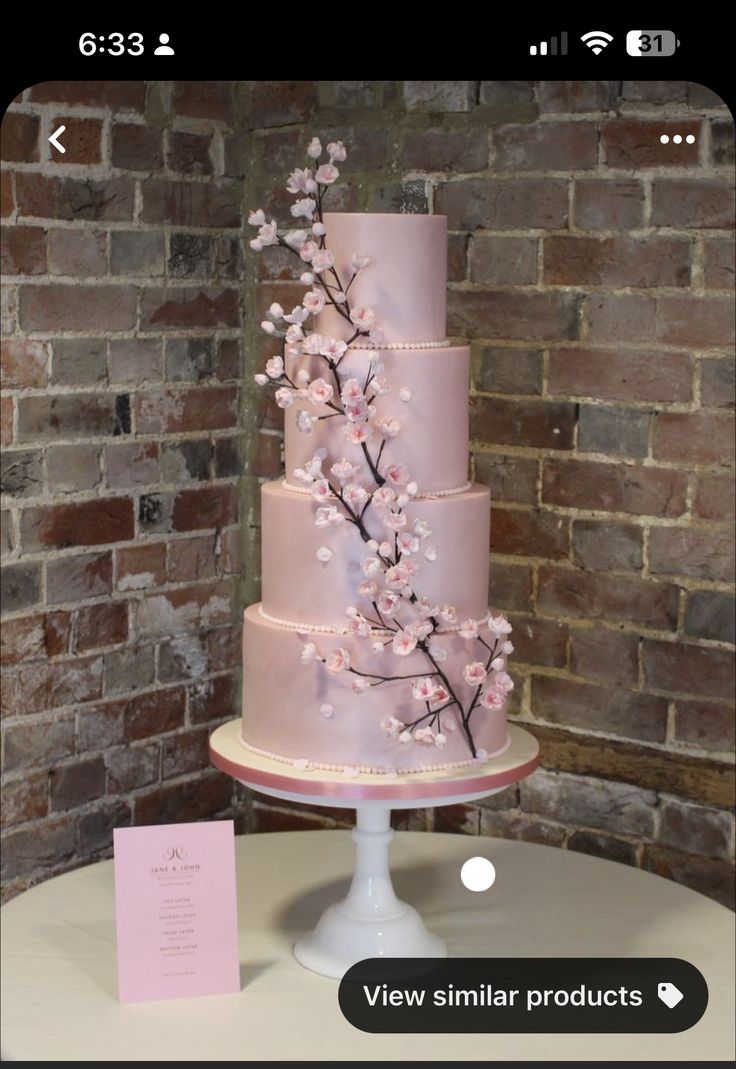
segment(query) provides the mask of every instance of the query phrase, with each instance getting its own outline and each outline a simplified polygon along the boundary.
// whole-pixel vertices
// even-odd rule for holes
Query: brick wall
[[[292,296],[291,265],[282,257],[238,259],[242,202],[284,207],[283,177],[312,133],[341,136],[352,152],[332,202],[339,210],[443,211],[450,226],[450,331],[473,344],[472,473],[494,490],[491,603],[511,614],[515,627],[515,716],[541,738],[544,769],[522,785],[477,805],[396,814],[400,825],[530,839],[639,864],[727,901],[734,844],[732,816],[733,498],[733,123],[719,98],[688,83],[273,82],[46,85],[26,93],[3,121],[3,214],[13,228],[3,243],[10,339],[3,351],[3,418],[9,483],[2,516],[9,622],[4,631],[7,879],[11,889],[108,850],[112,824],[181,819],[233,811],[230,783],[206,769],[204,739],[212,724],[233,716],[238,610],[258,594],[258,481],[281,471],[279,415],[250,384],[259,361],[258,306]],[[237,811],[247,830],[341,826],[351,814],[240,796]],[[49,164],[44,131],[58,116],[74,134],[75,158]],[[240,409],[236,405],[241,317],[248,356]],[[695,145],[661,146],[661,131],[696,135]]]

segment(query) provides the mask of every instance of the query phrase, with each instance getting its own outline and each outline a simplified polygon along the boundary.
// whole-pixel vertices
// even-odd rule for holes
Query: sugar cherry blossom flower
[[[512,627],[508,620],[502,614],[495,616],[490,616],[488,620],[487,625],[492,635],[498,639],[512,632]]]
[[[279,303],[275,302],[270,305],[267,315],[274,320],[280,319],[284,313],[284,309]]]
[[[406,563],[402,562],[394,565],[388,569],[385,576],[385,580],[387,584],[391,589],[398,590],[404,587],[408,584],[409,576],[409,572]]]
[[[250,212],[248,216],[248,224],[255,227],[262,227],[266,222],[266,217],[263,209],[259,209]]]
[[[269,378],[274,379],[278,379],[283,375],[284,369],[284,363],[282,358],[278,355],[272,357],[267,361],[265,369]]]
[[[308,386],[310,379],[309,370],[302,368],[296,372],[296,380],[302,388],[300,391],[300,396],[305,396],[304,389]]]
[[[337,142],[332,142],[327,145],[327,151],[331,162],[342,162],[346,160],[347,156],[347,151],[342,141],[335,141]]]
[[[398,742],[405,744],[411,742],[412,738],[411,733],[407,730],[405,730],[398,735]]]
[[[499,671],[494,678],[494,686],[503,692],[507,692],[514,689],[514,683],[510,676],[504,671]]]
[[[433,731],[428,727],[424,727],[416,730],[414,734],[414,741],[420,745],[430,746],[435,744],[435,737]]]
[[[354,403],[364,399],[363,389],[359,382],[356,378],[349,378],[343,383],[340,396],[344,404]]]
[[[339,177],[339,170],[331,163],[327,163],[321,165],[317,170],[315,174],[315,180],[322,185],[332,185]]]
[[[382,563],[378,557],[370,556],[364,559],[361,566],[364,575],[368,578],[375,577],[381,574],[383,567]]]
[[[271,335],[275,334],[276,330],[274,323],[268,320],[263,320],[260,325],[263,331]]]
[[[441,663],[445,661],[449,655],[446,650],[440,643],[431,643],[428,648],[431,656],[437,663]]]
[[[409,555],[418,551],[419,547],[419,540],[410,532],[406,532],[399,533],[398,542],[399,548],[402,554]]]
[[[277,224],[275,220],[271,220],[269,223],[265,223],[259,228],[258,237],[264,247],[275,244],[278,241]]]
[[[463,671],[463,677],[467,683],[473,686],[479,686],[485,681],[487,674],[485,667],[482,662],[477,661],[465,665]]]
[[[325,449],[318,449],[310,459],[305,464],[305,468],[308,474],[313,478],[322,478],[322,464],[325,457]]]
[[[375,312],[370,308],[366,306],[359,306],[351,311],[350,316],[351,321],[360,331],[368,331],[373,325],[375,321]]]
[[[318,501],[326,501],[333,495],[327,480],[322,478],[323,479],[317,479],[311,486],[310,491],[314,499]]]
[[[424,555],[427,560],[431,563],[435,562],[438,556],[437,551],[434,547],[428,547],[425,551]]]
[[[492,671],[497,672],[503,672],[505,669],[505,659],[502,657],[495,657],[491,662],[490,667]]]
[[[302,328],[300,323],[290,323],[286,332],[286,341],[290,343],[297,343],[303,340],[304,336]]]
[[[326,342],[320,350],[320,354],[328,359],[337,360],[344,354],[347,349],[347,344],[341,340],[330,338],[324,340]]]
[[[406,656],[412,653],[417,645],[417,639],[409,635],[405,632],[398,632],[392,641],[391,646],[393,653],[399,656]]]
[[[446,736],[442,733],[438,732],[435,737],[434,742],[435,746],[441,749],[445,747],[447,742]]]
[[[355,484],[349,484],[343,492],[343,498],[354,511],[361,509],[368,499],[368,493],[362,486]]]
[[[314,281],[314,275],[310,272],[303,272],[300,276],[300,282],[305,285],[312,285]]]
[[[368,266],[371,261],[371,257],[369,255],[365,254],[354,253],[351,259],[351,264],[353,269],[356,273]]]
[[[432,632],[432,624],[427,621],[414,621],[406,625],[405,632],[420,641],[427,637]]]
[[[325,298],[322,292],[311,290],[303,298],[302,303],[309,313],[313,315],[319,314],[325,307]]]
[[[323,223],[319,222],[314,222],[312,228],[312,233],[317,237],[321,237],[325,236],[326,232],[326,227]]]
[[[457,622],[457,615],[455,607],[449,604],[445,604],[440,607],[438,615],[440,619],[444,624],[453,625]]]
[[[350,667],[350,657],[349,652],[345,649],[340,647],[329,653],[325,661],[327,670],[334,674],[337,674]]]
[[[421,596],[417,601],[416,606],[421,615],[425,618],[438,615],[439,607],[434,604],[431,599],[425,596]]]
[[[333,552],[328,546],[322,546],[317,549],[315,556],[321,563],[329,563],[333,556]]]
[[[334,715],[334,706],[330,703],[322,703],[320,707],[320,712],[322,716],[328,719]]]
[[[506,698],[503,692],[491,687],[482,693],[479,700],[480,704],[486,708],[496,710],[502,709],[505,706]]]
[[[307,389],[307,393],[310,401],[315,404],[324,404],[330,401],[334,395],[334,390],[332,386],[320,377],[311,381]]]
[[[389,529],[395,531],[400,531],[407,525],[407,518],[405,512],[398,512],[391,509],[386,509],[382,517],[384,525]]]
[[[322,146],[319,138],[313,137],[307,149],[307,155],[313,159],[318,159],[322,152]]]
[[[424,540],[431,537],[432,532],[427,523],[421,520],[417,520],[414,525],[413,530],[416,535],[422,540]]]
[[[379,543],[379,552],[382,556],[387,557],[391,555],[393,548],[392,542],[387,540]]]
[[[345,292],[340,289],[332,294],[332,298],[335,303],[339,305],[345,304],[347,301],[347,296]]]
[[[289,230],[283,237],[284,242],[292,248],[296,250],[301,249],[307,240],[308,235],[306,231],[301,229]]]
[[[300,410],[297,415],[297,428],[301,433],[312,434],[314,423],[316,422],[316,418],[311,415],[305,410]]]
[[[249,240],[249,245],[251,249],[257,252],[261,252],[264,246],[262,240],[258,237]]]
[[[318,247],[317,243],[312,240],[306,240],[299,250],[300,258],[306,262],[311,262],[319,247]]]
[[[313,184],[311,171],[308,167],[303,169],[297,168],[290,174],[286,187],[287,191],[293,194],[304,192],[302,193],[312,192],[308,185]]]
[[[396,738],[399,733],[405,728],[405,724],[393,716],[390,715],[383,718],[380,724],[380,727],[384,734],[389,738]]]
[[[414,699],[424,701],[432,701],[434,697],[436,689],[435,682],[429,677],[425,677],[416,680],[412,685],[412,695]]]
[[[364,422],[362,423],[347,423],[344,428],[344,437],[353,444],[361,444],[369,439],[371,434],[371,430],[368,424]]]
[[[339,461],[334,463],[330,470],[331,473],[342,485],[359,473],[359,468],[349,462],[345,457]]]
[[[385,485],[374,491],[372,498],[372,506],[376,509],[383,509],[392,503],[395,498],[395,494],[392,488]]]
[[[398,606],[400,599],[399,595],[389,590],[384,590],[378,595],[376,603],[379,611],[383,616],[390,618],[393,616]]]
[[[310,355],[318,355],[325,342],[325,340],[323,336],[317,333],[310,333],[304,341],[302,348],[304,353]]]
[[[269,381],[267,375],[260,373],[254,374],[254,381],[259,385],[265,385]]]
[[[514,646],[510,641],[506,641],[501,644],[500,649],[501,653],[508,656],[514,652]]]
[[[315,526],[320,527],[330,527],[337,526],[345,521],[345,517],[343,513],[338,510],[335,505],[319,507],[316,511],[315,516]]]
[[[463,621],[460,625],[458,633],[461,638],[468,639],[473,639],[478,637],[478,625],[476,620],[470,618]]]
[[[291,325],[299,325],[306,321],[310,313],[307,309],[299,305],[292,308],[290,313],[284,315],[284,320]]]
[[[360,583],[357,589],[359,594],[364,597],[374,599],[378,590],[378,585],[374,579],[367,579]]]
[[[401,486],[405,485],[409,478],[409,474],[405,465],[398,463],[386,466],[383,472],[384,477],[389,484],[395,486]]]
[[[399,397],[402,402],[407,403],[411,400],[412,392],[408,387],[404,386],[399,389],[398,394]]]
[[[377,397],[391,392],[391,385],[389,381],[385,376],[380,375],[372,381],[371,387]]]
[[[374,420],[374,427],[382,437],[389,439],[393,438],[400,432],[402,424],[397,420],[392,418],[382,417]]]
[[[278,406],[283,409],[290,407],[294,400],[294,391],[286,387],[282,387],[275,391],[275,400]]]
[[[318,274],[333,267],[334,265],[334,255],[330,250],[324,249],[319,249],[314,254],[311,260],[313,271]]]
[[[367,679],[359,677],[352,681],[352,688],[353,692],[359,695],[365,693],[371,685]]]
[[[308,664],[315,660],[318,656],[316,645],[310,642],[304,645],[301,651],[301,660],[302,664]]]

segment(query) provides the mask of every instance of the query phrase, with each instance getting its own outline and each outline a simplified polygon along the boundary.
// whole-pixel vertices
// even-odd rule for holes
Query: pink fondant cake
[[[257,381],[277,389],[276,400],[285,410],[285,476],[262,489],[262,602],[245,611],[242,743],[245,747],[300,767],[391,773],[455,768],[502,752],[508,743],[505,700],[511,685],[504,659],[511,650],[507,621],[487,610],[490,495],[486,487],[468,483],[468,349],[445,343],[446,219],[438,216],[321,213],[322,191],[313,198],[312,232],[277,233],[259,212],[250,221],[260,229],[252,247],[279,242],[304,260],[305,307],[316,316],[310,328],[304,310],[272,307],[263,328],[281,339],[281,349]],[[309,185],[311,170],[293,174],[289,183]],[[330,147],[330,165],[343,158],[334,144]]]

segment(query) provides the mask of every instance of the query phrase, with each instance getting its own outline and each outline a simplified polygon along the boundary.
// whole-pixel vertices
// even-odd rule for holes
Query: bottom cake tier
[[[313,644],[321,658],[340,648],[348,651],[352,667],[378,675],[429,676],[434,670],[421,650],[399,657],[389,651],[374,653],[369,640],[351,635],[288,628],[263,616],[260,605],[250,606],[245,612],[243,643],[243,719],[241,740],[245,748],[299,767],[378,773],[404,773],[458,768],[502,753],[509,744],[505,710],[476,707],[469,722],[476,753],[475,759],[455,706],[441,713],[442,746],[430,741],[399,741],[396,725],[386,724],[389,716],[405,724],[415,720],[427,710],[423,702],[413,698],[410,679],[389,680],[356,695],[351,684],[359,677],[345,670],[332,674],[319,659],[301,663],[306,645]],[[466,710],[476,689],[463,681],[462,670],[468,659],[468,644],[453,631],[436,637],[448,654],[441,666]]]

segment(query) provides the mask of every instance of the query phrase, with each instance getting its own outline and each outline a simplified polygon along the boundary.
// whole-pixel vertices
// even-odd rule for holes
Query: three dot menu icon
[[[531,44],[529,50],[529,54],[533,56],[538,55],[567,55],[568,51],[568,32],[562,31],[559,36],[559,53],[558,50],[558,36],[552,36],[549,41],[542,41],[538,44]]]

